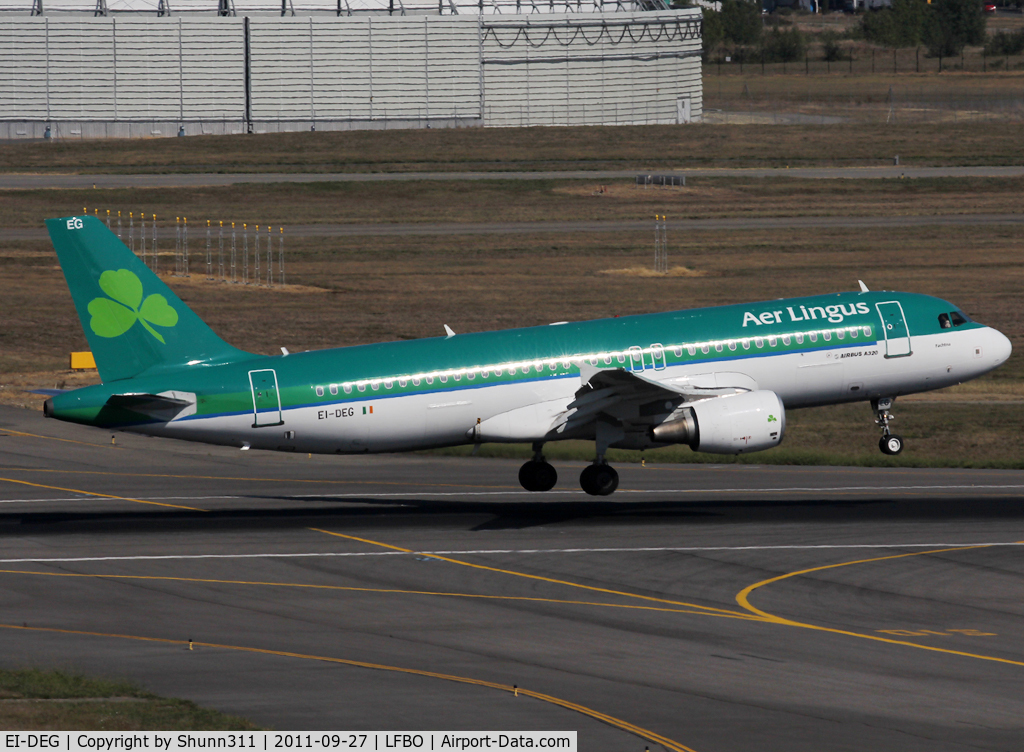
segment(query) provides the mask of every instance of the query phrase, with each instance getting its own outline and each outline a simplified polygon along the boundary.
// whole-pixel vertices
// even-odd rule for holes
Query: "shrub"
[[[985,47],[985,50],[988,55],[1003,55],[1008,56],[1021,54],[1024,50],[1024,27],[1016,32],[998,31],[990,37],[988,43]]]
[[[842,53],[842,49],[838,42],[839,36],[833,31],[826,31],[821,35],[823,59],[827,61],[834,62],[843,59]]]
[[[806,43],[803,35],[796,26],[783,30],[775,27],[764,36],[762,51],[765,59],[772,62],[794,62],[803,59],[806,51]]]

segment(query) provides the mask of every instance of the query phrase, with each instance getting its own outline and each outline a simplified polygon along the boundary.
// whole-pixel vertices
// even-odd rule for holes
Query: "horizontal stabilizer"
[[[168,422],[176,418],[195,413],[196,399],[195,394],[180,392],[166,392],[159,394],[122,394],[112,395],[106,402],[107,407],[127,410],[163,422]]]

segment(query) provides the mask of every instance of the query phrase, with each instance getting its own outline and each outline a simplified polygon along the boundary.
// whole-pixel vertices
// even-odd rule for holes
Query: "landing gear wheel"
[[[879,447],[883,454],[890,455],[897,455],[902,452],[904,444],[902,437],[894,434],[890,434],[881,438],[879,442]]]
[[[581,488],[588,494],[594,496],[606,496],[611,494],[617,489],[619,482],[618,473],[611,467],[605,464],[591,464],[583,470],[580,477]]]
[[[557,473],[554,467],[545,461],[531,460],[523,465],[519,472],[519,482],[525,490],[533,492],[545,492],[551,490],[557,482]]]

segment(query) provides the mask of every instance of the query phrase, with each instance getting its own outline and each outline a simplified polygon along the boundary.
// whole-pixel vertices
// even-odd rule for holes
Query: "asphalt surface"
[[[650,230],[650,221],[550,221],[483,223],[423,223],[325,224],[292,225],[287,228],[288,237],[335,237],[432,235],[436,236],[509,234],[634,232]],[[1024,214],[957,214],[953,215],[907,215],[884,217],[809,216],[805,217],[734,217],[707,219],[674,220],[667,222],[668,228],[679,231],[764,229],[775,230],[810,228],[903,228],[929,226],[978,225],[1024,225]],[[0,241],[48,240],[48,234],[44,228],[0,228]]]
[[[729,466],[620,466],[621,488],[613,497],[592,500],[575,487],[579,463],[557,463],[561,481],[552,494],[529,494],[517,488],[515,462],[423,456],[327,457],[263,453],[116,434],[44,420],[36,412],[0,407],[0,666],[59,666],[130,678],[158,693],[186,698],[281,729],[577,729],[584,750],[929,750],[1019,750],[1024,736],[1024,472]]]
[[[921,167],[891,165],[878,167],[770,168],[699,168],[680,170],[592,170],[514,171],[367,173],[205,173],[127,174],[0,174],[0,190],[67,188],[127,188],[225,186],[247,183],[376,182],[431,180],[436,181],[501,180],[594,180],[633,179],[640,175],[679,175],[689,177],[795,178],[812,179],[882,179],[958,177],[1018,177],[1024,175],[1024,166],[967,166]]]

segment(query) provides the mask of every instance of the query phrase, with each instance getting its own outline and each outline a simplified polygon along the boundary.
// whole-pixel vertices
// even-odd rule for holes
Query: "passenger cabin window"
[[[790,335],[786,335],[782,337],[782,341],[784,345],[790,345],[791,341]]]
[[[728,346],[731,351],[735,351],[737,347],[736,342],[734,341],[729,341]]]
[[[817,341],[817,333],[813,332],[812,332],[808,334],[810,341],[811,342],[813,343]]]
[[[682,347],[678,346],[674,346],[672,349],[673,352],[676,357],[682,357]]]
[[[399,387],[403,388],[407,386],[408,382],[407,379],[399,379]],[[346,387],[346,392],[350,391],[350,387]]]
[[[366,388],[366,384],[365,383],[361,383],[357,385],[358,391],[363,392],[365,392]]]
[[[391,389],[393,386],[393,382],[391,379],[387,379],[384,381],[384,385],[386,389]]]
[[[857,338],[859,333],[859,331],[857,327],[854,327],[850,328],[849,332],[852,338]]]
[[[338,385],[336,384],[330,384],[329,386],[329,390],[331,395],[337,395],[338,393]]]
[[[707,344],[703,345],[702,345],[701,349],[702,353],[707,354],[708,354],[710,350],[709,346]]]
[[[831,340],[831,333],[828,331],[824,331],[823,334],[823,338],[826,342]]]
[[[801,333],[797,333],[795,336],[796,343],[799,344],[803,344],[804,339],[804,335]]]
[[[950,314],[950,317],[954,327],[960,326],[969,322],[970,320],[969,318],[959,312],[955,311]]]
[[[723,350],[723,343],[719,342],[715,344],[715,348],[717,352],[722,352]]]
[[[432,376],[427,376],[425,379],[427,384],[429,385],[433,384],[434,380]]]
[[[742,342],[743,349],[748,350],[750,347],[750,340],[748,339],[743,339]]]
[[[421,380],[418,378],[413,378],[412,381],[414,386],[418,386],[421,384]]]
[[[872,332],[871,328],[868,326],[864,326],[862,329],[864,335],[870,337]]]
[[[375,391],[379,390],[380,386],[380,381],[371,381],[371,388]]]
[[[612,360],[612,359],[611,355],[606,355],[603,359],[604,362],[607,366],[607,364],[611,364]]]
[[[845,334],[844,330],[840,329],[836,331],[836,332],[838,339],[842,340],[845,336]]]
[[[768,343],[770,347],[775,347],[777,344],[777,338],[771,335],[768,339]]]
[[[343,389],[346,394],[350,394],[352,391],[352,385],[350,384],[345,384],[344,386],[343,384]]]
[[[441,383],[447,383],[449,377],[445,374],[441,374],[439,377]]]
[[[325,392],[324,391],[324,387],[322,386],[316,386],[315,389],[316,396],[321,397],[323,397]]]
[[[759,338],[755,338],[754,342],[756,347],[761,349],[764,345],[764,343],[763,339],[758,337]]]
[[[696,347],[693,345],[688,345],[687,348],[687,352],[692,356],[696,354]]]
[[[467,379],[470,380],[474,380],[475,378],[476,373],[473,371],[469,371],[467,374]]]

